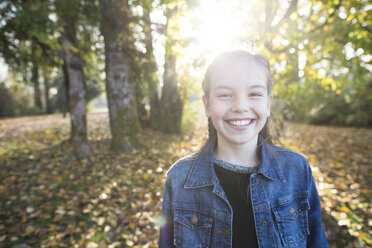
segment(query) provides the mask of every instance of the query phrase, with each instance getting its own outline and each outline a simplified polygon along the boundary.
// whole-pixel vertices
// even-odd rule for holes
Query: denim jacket
[[[250,178],[251,197],[258,243],[260,248],[277,247],[310,247],[319,248],[328,247],[321,219],[321,210],[319,198],[309,164],[304,157],[290,150],[264,143],[261,147],[262,160],[257,173],[252,174]],[[165,184],[163,207],[163,215],[166,221],[165,225],[160,230],[160,248],[173,247],[215,247],[219,248],[232,247],[232,235],[233,211],[215,173],[213,165],[213,152],[216,140],[208,144],[199,152],[183,158],[175,163],[168,172]]]

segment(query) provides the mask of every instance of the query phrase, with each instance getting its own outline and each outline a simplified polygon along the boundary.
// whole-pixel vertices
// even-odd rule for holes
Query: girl
[[[321,219],[320,201],[310,167],[304,157],[292,151],[272,145],[268,125],[268,121],[272,99],[272,83],[268,60],[260,55],[254,55],[241,50],[225,52],[215,58],[208,68],[202,83],[204,93],[203,101],[209,124],[209,139],[200,152],[188,156],[175,163],[168,172],[164,190],[163,212],[166,222],[160,231],[160,247],[285,247],[312,247],[317,248],[328,247]]]

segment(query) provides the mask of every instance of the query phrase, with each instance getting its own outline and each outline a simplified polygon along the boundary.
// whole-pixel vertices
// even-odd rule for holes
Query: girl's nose
[[[234,112],[244,112],[248,111],[249,107],[249,101],[243,97],[236,97],[234,101],[233,106],[231,110]]]

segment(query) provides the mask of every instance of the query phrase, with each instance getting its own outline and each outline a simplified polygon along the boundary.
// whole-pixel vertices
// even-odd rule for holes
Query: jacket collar
[[[194,161],[186,181],[184,188],[196,188],[208,186],[213,186],[218,180],[213,167],[213,153],[216,142],[216,138],[203,147]],[[267,178],[276,181],[285,182],[285,180],[281,168],[281,163],[275,158],[276,156],[275,152],[272,146],[261,141],[259,142],[263,144],[260,146],[261,152],[261,164],[258,170],[258,173],[261,174]]]

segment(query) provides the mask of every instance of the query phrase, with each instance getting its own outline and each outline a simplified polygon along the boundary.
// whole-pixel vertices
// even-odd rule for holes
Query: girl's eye
[[[249,96],[252,97],[259,97],[263,96],[263,94],[259,92],[253,92],[255,93],[250,93]]]
[[[230,98],[233,96],[230,94],[221,94],[217,96],[220,98]]]

